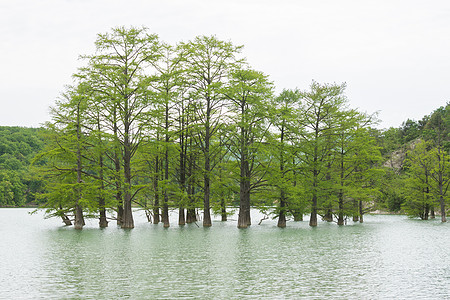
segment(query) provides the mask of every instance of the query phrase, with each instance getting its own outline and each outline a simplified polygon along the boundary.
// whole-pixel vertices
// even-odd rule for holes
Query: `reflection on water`
[[[0,232],[2,239],[0,246],[0,298],[11,299],[70,299],[79,298],[106,299],[129,298],[133,299],[202,298],[233,299],[248,298],[262,299],[283,298],[293,299],[344,298],[378,299],[391,298],[450,298],[450,241],[449,236],[450,224],[441,224],[438,220],[425,222],[400,216],[367,216],[365,224],[353,223],[341,227],[323,222],[316,228],[309,228],[307,220],[302,222],[289,222],[286,229],[276,228],[276,221],[270,220],[243,230],[236,229],[236,221],[222,222],[216,220],[211,228],[199,228],[194,224],[181,227],[174,225],[168,229],[145,222],[145,217],[136,212],[136,228],[132,230],[121,230],[111,223],[110,227],[102,230],[97,228],[97,221],[93,220],[81,231],[76,231],[71,227],[63,227],[57,219],[43,220],[41,213],[30,216],[27,209],[0,209]],[[254,211],[254,221],[261,217]]]

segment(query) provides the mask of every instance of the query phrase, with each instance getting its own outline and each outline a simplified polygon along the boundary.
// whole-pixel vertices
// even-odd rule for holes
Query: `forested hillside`
[[[21,206],[35,202],[35,193],[41,190],[41,182],[34,176],[29,167],[32,159],[38,152],[42,150],[44,142],[39,134],[43,129],[39,129],[18,127],[6,127],[2,126],[0,129],[0,206]]]
[[[446,209],[448,201],[448,189],[450,181],[450,163],[449,159],[450,141],[450,104],[437,109],[430,114],[424,116],[420,121],[408,120],[399,128],[391,128],[383,133],[381,141],[384,148],[385,160],[384,166],[387,170],[384,182],[380,190],[384,194],[381,198],[386,208],[392,211],[403,211],[413,217],[419,217],[423,219],[434,218],[436,213],[440,214],[442,222],[446,221]]]

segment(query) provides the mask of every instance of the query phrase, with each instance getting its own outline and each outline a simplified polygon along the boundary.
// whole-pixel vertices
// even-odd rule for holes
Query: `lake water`
[[[96,220],[89,221],[83,231],[76,231],[71,227],[64,227],[59,219],[44,220],[42,212],[29,216],[30,209],[0,209],[0,299],[207,299],[322,299],[327,298],[356,299],[406,299],[415,298],[450,299],[450,224],[443,224],[436,220],[429,221],[411,220],[403,216],[367,215],[363,224],[350,222],[345,226],[320,222],[318,228],[310,228],[307,221],[287,223],[288,228],[278,229],[275,220],[266,220],[256,226],[262,216],[253,211],[253,226],[243,230],[236,229],[236,220],[221,223],[218,216],[211,228],[199,228],[194,223],[180,228],[174,221],[171,228],[165,229],[160,225],[149,224],[141,212],[135,212],[135,230],[121,230],[111,223],[109,229],[98,229]]]

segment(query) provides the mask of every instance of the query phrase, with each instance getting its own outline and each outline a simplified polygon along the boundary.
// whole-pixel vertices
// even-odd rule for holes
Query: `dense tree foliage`
[[[52,109],[52,119],[45,127],[45,147],[34,129],[0,128],[0,189],[2,205],[19,205],[33,201],[38,194],[49,216],[60,216],[66,224],[82,229],[85,218],[98,218],[100,227],[107,227],[110,219],[123,228],[134,228],[133,207],[145,210],[149,221],[169,227],[169,210],[178,210],[178,225],[195,222],[201,217],[204,227],[212,226],[211,212],[220,214],[224,222],[232,205],[239,210],[237,226],[242,229],[251,225],[250,207],[258,208],[278,219],[278,227],[285,227],[287,220],[301,221],[309,213],[309,226],[317,226],[319,219],[344,225],[349,218],[362,223],[364,214],[376,209],[405,212],[412,216],[426,219],[434,217],[436,208],[445,223],[450,176],[449,145],[450,107],[441,108],[419,121],[407,120],[401,127],[384,130],[374,129],[375,117],[350,108],[345,93],[346,85],[312,82],[308,90],[284,90],[277,96],[267,75],[251,68],[241,55],[241,47],[215,37],[200,36],[177,45],[167,45],[145,28],[118,28],[97,37],[95,54],[82,56],[86,63],[74,76],[73,85],[67,87]],[[32,157],[37,176],[27,167]]]
[[[42,183],[29,168],[31,159],[42,149],[44,143],[41,134],[44,130],[40,129],[16,127],[0,127],[0,206],[21,206],[36,202],[36,193],[42,192]]]

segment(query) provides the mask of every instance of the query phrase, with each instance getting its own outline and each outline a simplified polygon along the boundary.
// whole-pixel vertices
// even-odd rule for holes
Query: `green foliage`
[[[97,37],[95,54],[83,56],[87,63],[74,77],[76,81],[56,103],[51,124],[47,124],[46,147],[33,161],[40,178],[27,171],[27,162],[42,145],[39,139],[0,131],[0,192],[4,206],[28,201],[29,190],[41,188],[39,182],[45,182],[46,192],[39,197],[54,216],[72,215],[81,209],[86,217],[96,217],[107,209],[116,213],[119,222],[124,221],[126,228],[132,228],[131,204],[140,206],[156,220],[162,208],[163,220],[169,209],[204,209],[205,222],[211,207],[214,213],[226,215],[226,207],[239,205],[246,214],[252,205],[279,218],[281,227],[285,217],[311,213],[311,219],[318,214],[331,221],[334,215],[342,225],[345,218],[359,216],[376,207],[396,211],[403,209],[412,215],[420,216],[424,206],[430,206],[445,203],[449,177],[448,164],[450,108],[442,108],[418,122],[407,119],[400,127],[381,131],[371,128],[376,118],[350,108],[345,94],[346,84],[323,84],[313,81],[308,91],[283,90],[277,98],[273,96],[274,87],[266,74],[252,69],[240,56],[241,47],[213,36],[201,36],[174,46],[160,42],[157,35],[148,33],[148,29],[119,27]],[[428,141],[424,151],[413,151],[405,164],[402,154],[421,138]],[[424,186],[423,169],[414,157],[429,158],[429,182]],[[399,156],[399,163],[383,166],[383,159],[392,161]],[[125,220],[118,216],[121,210],[129,210]],[[242,220],[242,228],[250,224],[249,220]]]
[[[35,193],[40,193],[43,184],[37,179],[29,165],[34,155],[42,149],[44,143],[40,135],[42,129],[15,127],[0,127],[0,206],[20,206],[29,204],[35,201]]]

